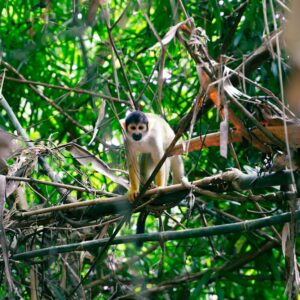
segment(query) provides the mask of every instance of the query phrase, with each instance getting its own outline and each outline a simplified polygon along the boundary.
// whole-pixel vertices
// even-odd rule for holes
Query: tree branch
[[[176,145],[172,151],[170,152],[170,156],[183,154],[184,153],[193,151],[200,150],[204,147],[220,146],[220,132],[213,133],[204,135],[194,138],[189,141],[189,146],[186,150],[186,142]],[[287,125],[289,141],[292,148],[300,148],[300,137],[299,133],[300,129],[300,124]],[[252,142],[253,146],[258,148],[261,150],[260,144],[258,145],[255,141],[257,140],[262,141],[266,144],[270,144],[273,142],[267,137],[266,137],[262,131],[256,128],[249,130],[250,135],[255,137]],[[280,126],[267,126],[266,129],[283,142],[285,140],[284,125]],[[243,136],[241,132],[236,130],[230,130],[229,136],[228,143],[242,142]],[[266,147],[266,152],[268,149]],[[251,143],[251,139],[249,142]]]
[[[21,84],[28,84],[40,86],[43,86],[47,88],[55,89],[82,94],[86,94],[92,96],[103,98],[103,99],[115,102],[123,103],[128,105],[130,101],[126,100],[122,100],[108,95],[106,95],[92,91],[78,88],[73,88],[62,86],[56,85],[40,82],[29,80],[23,79],[19,79],[11,77],[5,76],[5,80],[7,80],[20,83]],[[0,76],[0,80],[2,80],[3,76]]]
[[[221,191],[226,192],[231,191],[236,189],[241,190],[245,190],[291,184],[292,181],[291,172],[287,171],[283,171],[263,176],[254,174],[248,175],[233,170],[192,182],[197,188],[195,192],[209,196],[228,200],[243,201],[263,201],[261,200],[276,201],[294,197],[294,193],[284,193],[282,192],[263,195],[241,196],[236,197],[231,195],[224,195],[220,194]],[[93,200],[66,204],[40,209],[35,209],[25,212],[19,212],[15,214],[15,218],[22,218],[40,215],[41,214],[52,213],[56,211],[67,211],[71,213],[75,213],[76,209],[85,208],[89,206],[93,206],[91,213],[96,213],[98,217],[118,213],[125,213],[133,209],[128,201],[127,196],[119,196],[106,199],[101,198]],[[151,198],[151,205],[163,205],[170,204],[177,205],[189,193],[189,189],[181,184],[176,184],[162,188],[157,188],[150,190],[145,193],[145,198]],[[135,212],[140,210],[146,205],[142,205],[134,209]],[[86,210],[84,214],[90,214]],[[216,190],[218,193],[211,193]],[[149,204],[149,201],[143,203]]]
[[[244,233],[253,231],[267,226],[283,224],[291,220],[291,213],[284,213],[279,215],[271,217],[266,217],[249,221],[208,227],[204,228],[176,231],[169,231],[143,234],[127,235],[129,236],[118,237],[111,241],[111,244],[115,245],[120,244],[155,241],[164,242],[174,240],[181,240],[186,239],[212,236],[217,235],[222,235],[234,233]],[[46,248],[13,255],[10,259],[19,260],[24,260],[49,255],[56,255],[60,253],[64,253],[74,251],[89,251],[104,246],[111,238],[103,238],[105,239],[88,241]],[[300,219],[300,210],[297,210],[295,214],[296,220]]]

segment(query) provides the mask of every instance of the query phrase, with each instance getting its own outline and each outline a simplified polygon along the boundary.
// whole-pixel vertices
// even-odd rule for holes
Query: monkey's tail
[[[144,211],[142,211],[139,216],[138,219],[137,223],[136,234],[141,234],[145,232],[145,229],[146,219],[149,213],[150,212]],[[143,242],[141,241],[137,241],[136,243],[136,247],[139,248],[141,248],[143,246]]]

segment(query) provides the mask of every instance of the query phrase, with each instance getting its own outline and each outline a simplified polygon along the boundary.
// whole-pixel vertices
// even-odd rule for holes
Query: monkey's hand
[[[127,197],[128,195],[128,201],[131,203],[133,203],[137,197],[139,193],[139,190],[137,189],[135,189],[131,187],[128,192]]]
[[[188,178],[184,176],[184,177],[181,178],[181,182],[185,188],[190,189],[194,187],[194,185],[190,182],[189,182]]]

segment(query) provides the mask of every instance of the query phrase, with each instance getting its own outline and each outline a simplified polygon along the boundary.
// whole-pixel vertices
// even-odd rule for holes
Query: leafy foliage
[[[207,52],[212,59],[233,69],[237,67],[270,37],[266,33],[275,30],[270,0],[265,10],[260,0],[242,2],[238,0],[186,1],[99,1],[88,1],[10,0],[1,2],[0,37],[2,58],[11,68],[1,64],[2,79],[4,83],[2,93],[33,143],[48,150],[45,159],[55,173],[59,174],[61,182],[91,189],[117,193],[116,184],[106,177],[78,163],[64,145],[73,142],[83,146],[113,169],[126,170],[126,161],[119,121],[132,106],[131,97],[142,110],[163,115],[175,130],[180,120],[187,114],[201,86],[196,69],[196,64],[184,45],[176,38],[169,43],[164,59],[159,43],[171,27],[186,19],[183,8],[197,27],[204,28],[208,37]],[[239,233],[215,237],[167,242],[165,248],[149,241],[140,251],[132,244],[111,246],[103,259],[97,262],[98,250],[63,254],[19,262],[11,261],[12,274],[19,294],[25,298],[66,299],[71,298],[102,299],[144,295],[150,299],[254,299],[284,299],[286,273],[284,260],[278,240],[279,227],[264,229],[265,236],[260,231],[244,234]],[[5,223],[11,254],[60,245],[101,238],[111,235],[115,228],[114,222],[107,226],[108,217],[71,215],[66,212],[56,212],[33,221],[13,218]],[[190,217],[185,202],[168,210],[168,215],[162,214],[164,230],[201,227],[257,218],[257,206],[251,201],[239,203],[197,194],[195,205]],[[185,168],[191,182],[236,166],[235,156],[230,153],[227,159],[220,156],[219,147],[211,147],[184,155]],[[276,56],[270,49],[245,70],[247,78],[271,91],[280,98],[280,78]],[[66,200],[54,186],[30,183],[24,185],[27,209],[59,205]],[[265,155],[245,141],[233,147],[241,168],[255,172],[264,165]],[[235,86],[252,97],[242,104],[260,121],[260,112],[255,101],[274,101],[255,85],[241,79],[234,82]],[[201,112],[194,126],[193,137],[219,131],[221,118],[216,108]],[[8,132],[18,133],[5,109],[0,106],[0,126]],[[102,102],[106,100],[106,110],[96,138],[88,147]],[[70,195],[76,201],[87,201],[97,197],[91,192],[73,190]],[[134,234],[137,214],[133,214],[129,223],[122,228],[121,235]],[[286,204],[262,202],[266,212],[276,209],[280,212],[287,210]],[[21,196],[15,193],[6,200],[7,217],[15,210],[14,202]],[[40,164],[29,176],[36,179],[50,181]],[[148,232],[159,230],[158,218],[149,215],[146,228]],[[278,0],[275,5],[276,22],[281,26],[283,11]],[[247,129],[255,125],[234,108]],[[289,68],[284,54],[281,58],[284,78]],[[0,289],[1,298],[8,294],[8,285],[4,283]],[[162,100],[159,95],[160,71],[163,75]],[[90,269],[91,273],[73,295],[72,293]],[[11,167],[15,164],[16,158],[12,156],[7,162]],[[252,192],[263,193],[277,190],[269,189]],[[185,132],[183,139],[187,139],[190,132]],[[84,89],[80,93],[72,88]],[[127,177],[121,172],[116,172],[120,176]],[[274,237],[277,242],[269,242]]]

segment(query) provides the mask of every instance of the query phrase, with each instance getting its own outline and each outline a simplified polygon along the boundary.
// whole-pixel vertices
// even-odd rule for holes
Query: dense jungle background
[[[0,299],[255,299],[297,299],[300,284],[296,232],[297,220],[300,216],[297,203],[299,130],[299,112],[293,103],[286,104],[298,91],[297,58],[288,31],[286,43],[283,32],[292,10],[286,0],[204,0],[200,1],[170,0],[137,1],[75,0],[2,0],[0,4],[0,227],[1,234]],[[158,114],[167,120],[176,134],[177,146],[168,149],[164,158],[176,154],[182,155],[190,186],[174,185],[159,189],[148,183],[148,190],[132,205],[127,201],[128,178],[126,154],[120,123],[128,111],[135,109]],[[135,234],[139,213],[147,215],[144,235]],[[142,247],[136,247],[136,241],[144,242]],[[292,23],[297,35],[297,26]]]

